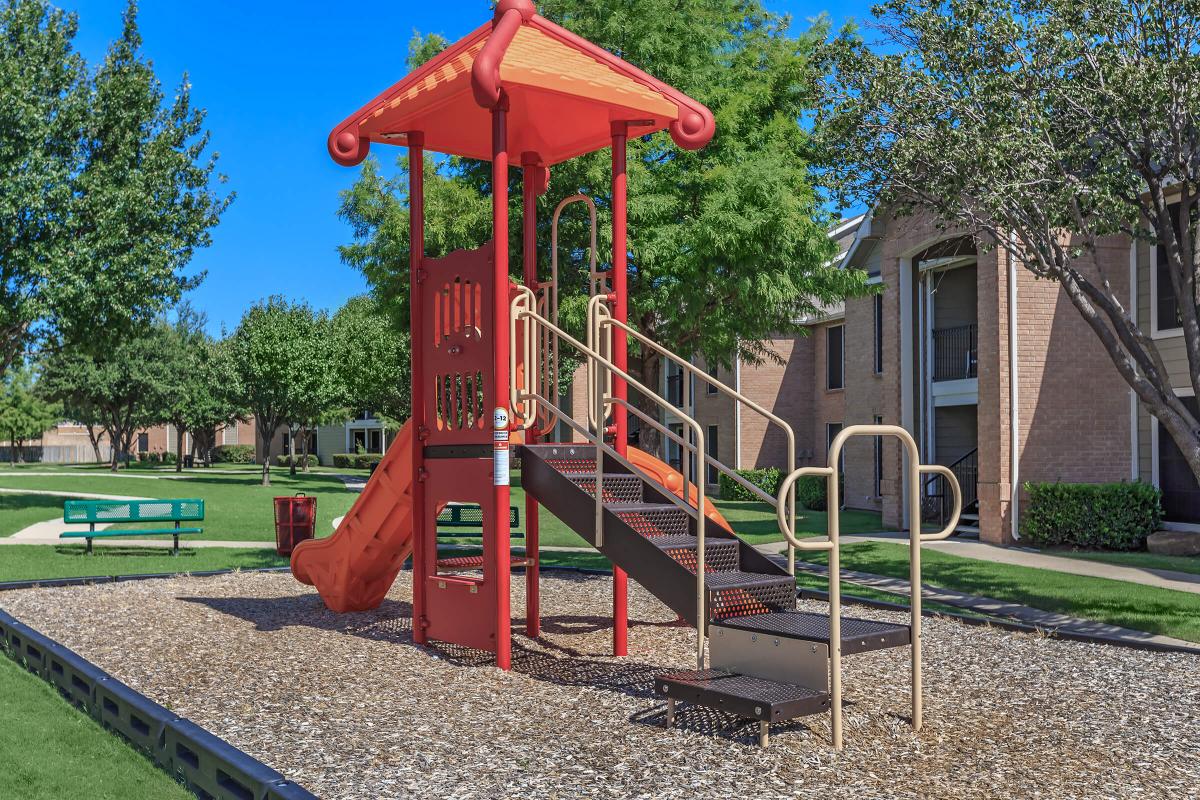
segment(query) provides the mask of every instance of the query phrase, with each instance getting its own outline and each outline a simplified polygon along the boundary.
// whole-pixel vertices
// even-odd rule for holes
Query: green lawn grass
[[[760,501],[725,501],[719,500],[714,503],[734,528],[736,533],[753,545],[783,541],[783,537],[779,530],[775,509]],[[840,529],[841,534],[878,532],[887,529],[882,525],[881,516],[878,512],[844,510],[839,513]],[[796,526],[798,536],[822,536],[826,533],[827,513],[798,507]]]
[[[1046,555],[1052,555],[1142,569],[1166,570],[1200,575],[1200,557],[1190,556],[1170,556],[1139,552],[1116,552],[1059,550],[1045,550]]]
[[[97,800],[184,800],[193,796],[146,758],[115,736],[105,731],[93,720],[62,700],[50,686],[22,669],[6,657],[0,656],[0,744],[0,797],[27,800],[57,800],[70,797]]]
[[[1078,576],[1052,571],[965,558],[925,549],[922,555],[922,579],[925,584],[1018,603],[1040,609],[1192,641],[1200,641],[1200,594],[1161,589],[1121,581]],[[842,568],[907,580],[909,574],[908,545],[875,542],[843,546],[841,557]],[[813,563],[828,563],[823,553],[803,553],[802,558]]]
[[[303,492],[317,498],[317,534],[324,535],[331,531],[331,521],[347,512],[357,495],[346,488],[337,477],[323,472],[298,473],[295,477],[289,476],[286,469],[272,470],[272,487],[261,487],[257,471],[248,470],[241,474],[185,472],[182,479],[149,477],[151,470],[134,470],[116,476],[104,470],[57,467],[50,476],[30,474],[44,470],[23,469],[0,471],[0,488],[33,489],[161,498],[202,498],[206,502],[203,539],[270,542],[274,536],[273,497]],[[29,522],[61,516],[63,498],[48,498],[54,501],[47,512]],[[0,535],[10,535],[24,525],[11,530],[6,520],[0,530]]]
[[[245,569],[288,565],[288,559],[277,555],[274,550],[261,548],[256,549],[226,548],[181,549],[179,556],[171,556],[169,549],[133,548],[97,546],[93,555],[87,555],[82,545],[5,545],[0,548],[0,581],[16,581],[74,577],[108,576],[128,574],[179,573],[238,568]]]
[[[30,525],[61,515],[64,498],[45,495],[25,495],[0,492],[0,537],[6,537]]]

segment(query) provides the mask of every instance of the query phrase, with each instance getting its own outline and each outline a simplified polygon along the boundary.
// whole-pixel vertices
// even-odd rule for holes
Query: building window
[[[148,433],[143,432],[138,434],[137,439],[137,450],[144,453],[149,451],[149,440]]]
[[[711,395],[717,394],[717,387],[715,382],[706,382],[706,394]],[[711,375],[714,381],[719,380],[719,368],[714,367],[709,374]]]
[[[826,448],[827,456],[832,446],[834,440],[843,428],[843,423],[826,423],[827,439],[827,444]],[[837,469],[839,476],[844,473],[844,466],[845,458],[843,449],[838,458]]]
[[[683,408],[683,372],[680,366],[672,362],[668,362],[666,373],[666,399],[674,406],[678,408]]]
[[[222,444],[238,444],[238,427],[237,423],[230,425],[224,426],[222,430]]]
[[[883,295],[875,295],[873,299],[874,301],[874,374],[882,374],[883,370]]]
[[[718,454],[719,431],[717,425],[708,425],[706,435],[706,452],[708,456],[715,460],[719,459]],[[711,487],[716,487],[719,482],[719,470],[711,464],[707,466],[706,480]]]
[[[844,325],[837,325],[826,328],[827,384],[827,390],[839,390],[844,388]]]
[[[1180,330],[1182,326],[1180,313],[1173,286],[1165,245],[1159,243],[1153,251],[1154,259],[1151,272],[1152,284],[1152,312],[1153,322],[1152,331],[1157,332],[1171,332]],[[1179,203],[1173,203],[1168,210],[1178,239],[1182,236],[1178,216],[1180,208]],[[1200,212],[1194,207],[1192,224],[1197,225],[1196,217]]]
[[[873,443],[874,453],[874,468],[873,475],[874,497],[878,498],[882,496],[883,464],[883,436],[876,436]],[[883,416],[876,415],[874,418],[874,425],[883,425]]]

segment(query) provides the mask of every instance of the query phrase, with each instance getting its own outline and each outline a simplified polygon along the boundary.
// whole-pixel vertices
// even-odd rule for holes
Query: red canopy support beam
[[[510,391],[509,358],[510,337],[509,326],[509,239],[507,125],[508,99],[502,92],[499,101],[491,113],[493,149],[492,171],[494,244],[492,292],[493,312],[493,376],[492,393],[496,411],[505,410],[504,443],[496,442],[496,446],[507,448],[507,427],[511,422],[508,400]],[[496,605],[496,661],[498,669],[509,670],[511,662],[511,629],[510,590],[511,553],[509,513],[510,495],[507,453],[494,457],[493,494],[493,540],[491,570],[495,577]]]
[[[421,479],[424,464],[422,444],[428,432],[423,426],[426,418],[424,404],[426,392],[420,378],[423,374],[422,348],[414,345],[411,349],[411,402],[412,418],[416,427],[414,444],[412,448],[412,506],[411,513],[413,537],[413,640],[419,644],[425,644],[428,621],[426,615],[425,578],[430,572],[429,555],[426,545],[426,528],[424,518],[424,484]],[[410,341],[414,343],[422,341],[421,332],[424,311],[420,300],[419,283],[422,277],[422,263],[424,256],[424,187],[423,180],[424,158],[424,138],[421,132],[410,132],[407,137],[409,149],[410,274]]]
[[[536,294],[538,290],[537,249],[537,197],[544,190],[543,183],[545,168],[539,165],[535,154],[523,154],[523,276],[525,286]],[[527,493],[525,513],[526,535],[526,557],[531,560],[526,569],[526,634],[533,639],[540,634],[539,537],[539,504],[532,494]],[[536,424],[526,430],[526,443],[536,445],[538,438],[538,428]],[[524,364],[525,371],[544,368],[539,364]]]
[[[627,184],[626,163],[627,123],[615,121],[612,126],[612,227],[613,253],[612,261],[613,317],[624,324],[628,319],[627,299]],[[628,609],[627,574],[614,564],[613,573],[613,615],[614,619],[613,646],[614,656],[627,656]],[[628,432],[627,410],[619,404],[614,404],[615,448],[620,455],[625,456],[627,452]],[[613,361],[622,372],[627,370],[627,338],[624,331],[617,327],[613,336]],[[613,392],[615,397],[624,400],[628,397],[627,383],[622,379],[614,377]]]

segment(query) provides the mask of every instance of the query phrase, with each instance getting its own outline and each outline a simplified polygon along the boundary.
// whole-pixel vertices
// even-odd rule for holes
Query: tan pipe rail
[[[921,622],[921,542],[943,539],[952,534],[958,524],[961,513],[961,490],[952,472],[942,465],[921,465],[917,444],[909,432],[902,427],[890,425],[855,425],[844,428],[830,445],[827,464],[838,465],[845,444],[850,438],[860,436],[875,437],[888,436],[897,438],[907,452],[906,467],[909,521],[911,598],[910,602],[912,726],[919,731],[923,725]],[[824,541],[810,542],[796,539],[794,530],[783,517],[781,504],[777,517],[784,536],[798,549],[828,550],[829,555],[830,655],[830,687],[832,739],[835,749],[842,749],[842,706],[840,608],[840,526],[839,518],[840,490],[837,471],[833,466],[800,468],[788,475],[779,487],[780,501],[801,477],[808,475],[825,476],[827,491],[827,536]],[[928,534],[921,533],[920,478],[921,474],[939,474],[946,478],[952,488],[953,508],[949,525],[938,533]]]
[[[627,337],[675,364],[682,370],[683,398],[684,408],[690,406],[692,378],[698,378],[719,393],[742,405],[761,416],[770,424],[775,424],[784,431],[787,443],[786,467],[788,472],[796,468],[796,454],[795,435],[791,425],[782,418],[682,357],[672,352],[626,323],[613,317],[603,299],[594,297],[589,303],[589,341],[611,340],[611,329],[616,328],[624,331]],[[743,478],[733,469],[706,453],[702,457],[703,464],[712,466],[772,506],[785,502],[782,497],[776,499]],[[791,527],[795,525],[795,493],[788,493],[786,501]],[[788,572],[794,576],[795,548],[789,538],[788,559]],[[608,328],[608,337],[603,335],[604,328]]]
[[[518,408],[526,413],[530,403],[540,403],[561,419],[565,419],[554,404],[536,392],[531,369],[526,369],[518,387],[517,374],[517,325],[523,322],[526,364],[536,364],[533,342],[538,341],[534,327],[544,328],[559,340],[573,347],[587,359],[597,378],[596,386],[602,385],[614,376],[625,381],[629,387],[641,393],[692,430],[696,437],[692,452],[704,453],[704,433],[700,425],[602,354],[581,342],[535,311],[536,299],[528,288],[521,287],[510,305],[510,370],[514,378],[510,393],[510,402],[515,414]],[[598,423],[591,429],[578,425],[571,426],[596,446],[595,486],[596,532],[596,547],[603,546],[603,464],[605,455],[612,456],[635,474],[650,478],[606,443],[603,421],[606,398],[604,392],[595,392],[594,404]],[[702,469],[694,476],[684,464],[684,484],[691,483],[698,487],[695,510],[698,565],[705,564],[706,526],[706,488]],[[696,573],[697,665],[699,669],[704,669],[706,633],[705,572],[701,565]],[[684,493],[683,507],[690,508]]]

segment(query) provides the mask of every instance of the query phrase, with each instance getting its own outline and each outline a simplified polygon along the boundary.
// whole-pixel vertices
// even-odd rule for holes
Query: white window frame
[[[1165,339],[1183,337],[1183,332],[1182,326],[1174,328],[1160,329],[1158,318],[1158,281],[1157,277],[1158,259],[1158,245],[1147,242],[1146,245],[1149,249],[1150,305],[1151,335],[1152,339]]]
[[[845,358],[846,348],[845,327],[845,321],[826,326],[825,331],[826,369],[826,385],[825,390],[828,392],[840,392],[845,390],[846,381]],[[841,386],[832,388],[829,384],[829,365],[828,361],[829,353],[829,338],[830,332],[835,328],[840,328],[841,332],[840,365],[839,365],[841,381]]]

